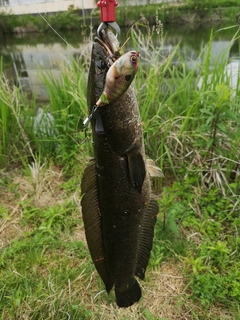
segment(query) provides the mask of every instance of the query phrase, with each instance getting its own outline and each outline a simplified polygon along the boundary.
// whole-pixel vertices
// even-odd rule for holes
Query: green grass
[[[22,156],[20,150],[24,149],[23,145],[30,151],[29,154],[33,155],[31,150],[28,146],[28,138],[24,129],[23,126],[25,126],[27,121],[23,121],[24,117],[23,119],[25,109],[30,108],[33,103],[33,108],[36,107],[34,103],[34,98],[30,103],[28,108],[28,101],[26,97],[21,96],[20,89],[8,81],[4,75],[2,69],[2,59],[0,59],[0,88],[1,86],[0,95],[0,168],[9,166],[9,161],[14,162],[18,162]]]
[[[54,15],[50,15],[44,14],[42,16],[38,15],[34,16],[30,14],[21,15],[17,16],[12,14],[10,12],[6,14],[0,11],[1,21],[1,31],[4,33],[12,33],[14,29],[18,27],[25,28],[33,32],[50,32],[52,31],[51,27],[58,31],[67,30],[77,29],[81,30],[86,27],[82,17],[78,12],[70,10],[64,12],[58,12]],[[47,25],[46,20],[48,23]]]
[[[237,173],[239,160],[239,142],[240,137],[239,126],[240,122],[239,111],[239,88],[233,97],[229,80],[225,73],[225,67],[230,48],[239,37],[237,32],[228,48],[217,61],[213,61],[212,72],[210,78],[210,58],[213,34],[208,45],[201,53],[194,69],[188,70],[186,63],[178,51],[178,47],[167,57],[161,57],[161,51],[156,51],[146,38],[142,45],[146,48],[151,48],[152,52],[153,62],[145,66],[149,58],[146,52],[144,63],[140,67],[140,76],[135,80],[138,94],[138,100],[143,102],[140,108],[146,136],[147,154],[151,157],[156,158],[160,166],[165,171],[176,177],[176,172],[184,171],[185,175],[190,175],[195,171],[196,176],[202,177],[197,181],[204,185],[213,183],[221,188],[224,195],[229,189],[234,197],[239,191],[239,177]],[[136,37],[134,44],[137,50],[138,42],[138,28],[132,36]],[[201,89],[197,90],[197,84],[200,77],[204,78]],[[174,56],[178,56],[178,64],[171,65]],[[196,78],[196,72],[200,73]]]
[[[209,43],[201,53],[194,69],[189,70],[177,46],[170,56],[165,56],[161,50],[155,48],[151,40],[151,30],[145,38],[140,33],[138,25],[132,29],[132,41],[136,49],[145,48],[135,82],[144,130],[146,152],[162,169],[165,176],[153,182],[160,207],[160,211],[155,231],[154,243],[146,279],[142,284],[144,295],[139,304],[127,310],[121,310],[116,307],[113,294],[107,295],[91,261],[84,237],[84,233],[79,206],[81,174],[91,153],[91,140],[85,137],[81,123],[87,114],[86,97],[87,67],[72,61],[71,65],[63,67],[61,78],[57,81],[49,74],[41,74],[49,94],[50,103],[44,106],[45,113],[51,111],[55,121],[54,136],[33,132],[34,97],[31,101],[31,107],[27,108],[26,98],[21,97],[18,87],[8,84],[1,72],[0,111],[0,198],[0,232],[1,246],[0,269],[0,319],[132,319],[240,319],[239,303],[240,294],[239,277],[240,264],[239,247],[240,211],[239,192],[239,153],[240,137],[239,88],[233,96],[227,79],[223,76],[230,46],[221,59],[213,62],[210,55],[214,33],[210,37]],[[197,91],[197,84],[200,77],[204,79],[201,88]],[[236,33],[230,45],[239,40],[239,33]],[[177,283],[171,283],[172,279],[179,279]],[[168,283],[163,282],[169,274]]]
[[[130,26],[134,22],[139,21],[143,15],[153,26],[156,22],[156,14],[163,24],[174,24],[197,23],[211,21],[217,21],[221,20],[226,21],[235,21],[239,8],[234,0],[204,0],[200,1],[196,0],[186,0],[179,3],[174,2],[172,3],[164,3],[140,5],[134,7],[132,11],[132,6],[124,5],[117,8],[117,21],[120,26]],[[99,12],[95,9],[94,16],[98,16]]]
[[[10,129],[10,124],[13,120],[13,116],[11,110],[8,105],[6,100],[6,96],[9,97],[11,93],[10,89],[3,74],[2,69],[2,58],[0,61],[0,82],[1,86],[0,107],[0,133],[1,137],[0,142],[0,154],[2,155],[0,161],[2,164],[4,161],[4,154],[7,158],[7,148],[9,140],[8,137],[8,133]]]
[[[82,223],[77,219],[71,219],[75,208],[72,204],[67,207],[53,207],[40,210],[30,205],[23,210],[23,218],[20,224],[31,226],[31,231],[26,232],[22,238],[12,242],[11,246],[4,249],[1,256],[1,277],[0,284],[1,288],[0,301],[1,319],[23,318],[23,315],[29,319],[64,319],[68,312],[77,319],[87,319],[87,315],[92,315],[86,308],[78,295],[78,289],[72,295],[68,284],[72,282],[72,287],[80,282],[80,289],[83,285],[87,286],[88,276],[93,272],[93,268],[89,262],[90,258],[85,244],[81,241],[67,239],[63,242],[62,233],[66,237],[76,225]],[[8,279],[7,284],[4,279]]]

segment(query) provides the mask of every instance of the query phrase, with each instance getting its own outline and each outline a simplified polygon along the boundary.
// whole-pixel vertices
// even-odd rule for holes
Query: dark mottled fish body
[[[101,117],[104,130],[104,134],[98,134],[95,129],[96,123],[92,120],[94,159],[84,172],[82,183],[82,210],[87,240],[92,259],[109,293],[114,285],[118,307],[127,307],[138,301],[141,297],[141,289],[134,275],[143,280],[148,262],[152,244],[154,228],[158,211],[158,204],[150,198],[150,180],[146,169],[142,130],[135,90],[130,86],[126,92],[114,102],[99,108],[99,113]],[[99,42],[93,42],[92,63],[90,68],[88,86],[88,101],[89,113],[103,91],[107,69],[107,59],[108,54]]]

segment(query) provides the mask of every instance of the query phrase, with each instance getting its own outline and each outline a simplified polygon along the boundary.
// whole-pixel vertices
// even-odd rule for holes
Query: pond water
[[[4,71],[8,78],[12,78],[18,84],[23,92],[34,94],[39,102],[47,100],[47,93],[39,75],[39,69],[44,69],[51,72],[56,78],[60,77],[61,64],[64,60],[68,62],[74,57],[84,55],[90,56],[91,48],[91,37],[87,31],[82,30],[82,32],[76,31],[75,32],[61,33],[61,38],[53,32],[45,34],[9,35],[4,38],[0,38],[0,55],[3,56],[3,65]],[[220,25],[215,25],[211,26],[207,25],[165,25],[163,29],[164,35],[164,39],[162,51],[170,53],[180,42],[180,51],[190,69],[194,66],[197,58],[209,40],[211,28],[216,31],[224,27]],[[212,49],[212,59],[217,57],[229,47],[230,42],[237,30],[237,26],[233,28],[226,28],[218,32],[213,42]],[[228,58],[235,57],[239,62],[239,43],[235,43],[229,51]],[[161,46],[161,37],[155,32],[153,38],[154,46]],[[129,34],[129,29],[121,31],[121,43],[124,43]],[[132,44],[130,40],[127,44],[127,49],[132,49]],[[63,40],[65,39],[68,44]],[[140,52],[142,48],[139,48]]]

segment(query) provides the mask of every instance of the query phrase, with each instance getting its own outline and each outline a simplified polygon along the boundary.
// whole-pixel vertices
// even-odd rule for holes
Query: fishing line
[[[67,40],[62,37],[51,25],[42,14],[38,12],[38,13],[40,16],[47,24],[54,32],[67,46],[73,49],[77,52],[81,54],[82,56],[82,52],[75,48],[67,42]],[[96,64],[94,60],[93,59],[89,59],[95,64]]]
[[[32,5],[34,6],[36,11],[37,11],[37,13],[45,22],[54,32],[64,43],[65,41],[65,44],[74,50],[81,54],[82,54],[80,50],[79,52],[79,50],[75,48],[67,42],[67,40],[62,37],[51,25],[43,15],[39,12],[39,7],[38,9],[36,5]]]
[[[75,48],[67,42],[67,40],[62,37],[51,25],[45,18],[41,13],[38,13],[40,16],[47,24],[54,32],[61,40],[65,42],[66,45],[67,43],[67,47],[68,46],[81,54],[82,54],[79,50]]]
[[[67,40],[62,37],[51,25],[43,15],[39,12],[38,13],[40,16],[54,32],[64,43],[65,41],[65,44],[76,51],[82,55],[82,52],[75,48],[67,42]],[[118,51],[122,50],[128,41],[129,41],[130,37],[128,37],[128,38],[124,43],[118,50]],[[95,64],[96,64],[94,60],[92,59],[89,60],[91,61]]]
[[[73,49],[81,53],[80,51],[76,49],[72,46],[58,33],[51,25],[44,17],[41,13],[38,13],[41,17],[47,24],[57,35],[57,36],[62,40],[69,46]]]

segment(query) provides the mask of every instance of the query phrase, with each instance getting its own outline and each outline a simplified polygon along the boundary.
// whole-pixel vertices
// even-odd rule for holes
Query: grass
[[[15,86],[7,80],[3,73],[2,68],[2,59],[0,59],[0,84],[1,88],[0,97],[0,166],[3,167],[8,165],[10,160],[13,162],[14,161],[18,162],[21,156],[18,150],[22,149],[24,144],[24,148],[29,149],[29,154],[33,156],[32,150],[28,146],[28,139],[23,127],[25,123],[23,124],[24,109],[25,111],[27,107],[27,101],[26,97],[22,97],[21,94],[20,89]],[[33,101],[30,103],[34,103],[34,99]]]
[[[154,244],[145,281],[140,282],[143,288],[143,297],[139,303],[125,310],[117,308],[113,294],[107,295],[91,261],[85,240],[80,205],[80,183],[83,170],[92,151],[90,138],[86,139],[82,129],[82,122],[87,113],[86,100],[86,66],[73,61],[70,66],[64,66],[61,78],[57,81],[49,74],[42,74],[51,101],[43,107],[45,116],[51,111],[54,121],[54,134],[48,132],[48,124],[34,131],[33,115],[36,107],[34,97],[27,109],[26,98],[21,96],[18,88],[8,82],[1,71],[0,112],[0,195],[1,199],[0,212],[0,319],[144,319],[149,320],[162,319],[240,319],[239,302],[240,298],[239,273],[240,268],[239,245],[240,211],[239,192],[239,149],[240,141],[239,86],[234,95],[224,72],[228,51],[224,52],[222,59],[217,61],[211,60],[211,46],[215,34],[211,34],[208,46],[204,48],[194,68],[190,70],[181,55],[178,47],[167,57],[160,48],[155,48],[151,40],[152,32],[149,28],[148,37],[143,37],[140,31],[142,24],[132,28],[132,41],[135,48],[144,48],[138,73],[135,81],[144,129],[144,135],[147,153],[162,169],[166,177],[153,181],[154,192],[160,206],[160,212],[155,230]],[[163,30],[159,24],[159,36],[162,43]],[[236,32],[231,44],[240,40]],[[197,84],[202,76],[202,86],[198,91]]]

